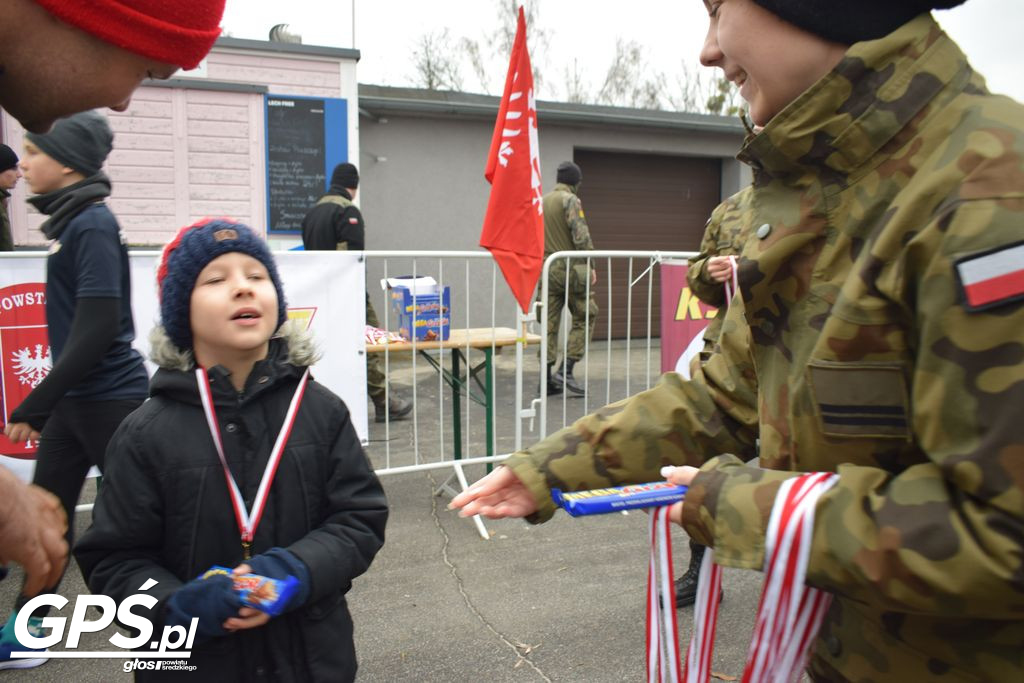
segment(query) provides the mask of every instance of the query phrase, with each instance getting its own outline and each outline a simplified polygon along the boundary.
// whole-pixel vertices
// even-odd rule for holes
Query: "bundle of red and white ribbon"
[[[798,680],[805,666],[810,645],[817,634],[831,601],[831,594],[804,585],[812,537],[815,507],[819,497],[838,481],[838,475],[831,473],[810,473],[787,480],[781,486],[770,515],[766,539],[765,581],[743,677],[743,683],[792,683]],[[671,590],[672,570],[668,507],[656,510],[651,516],[651,557],[648,576],[647,680],[674,683],[683,680],[687,683],[706,683],[710,678],[721,583],[721,568],[713,561],[713,550],[708,549],[702,563],[694,613],[694,629],[686,657],[686,667],[680,674],[673,594]],[[659,600],[655,586],[655,561],[661,573],[661,594],[665,600]]]

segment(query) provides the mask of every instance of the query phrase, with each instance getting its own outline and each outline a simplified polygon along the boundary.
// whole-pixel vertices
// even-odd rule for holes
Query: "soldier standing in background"
[[[835,472],[835,483],[817,501],[806,562],[806,584],[832,595],[807,670],[814,681],[1019,681],[1024,667],[1024,419],[1024,200],[1024,105],[988,92],[985,82],[928,10],[956,6],[963,0],[834,0],[828,4],[774,0],[704,0],[710,23],[700,60],[738,84],[759,132],[748,136],[738,157],[753,168],[753,186],[739,195],[734,215],[748,233],[739,262],[739,289],[725,314],[717,346],[690,381],[668,372],[656,387],[602,409],[521,452],[451,501],[463,513],[546,521],[555,510],[549,489],[577,490],[657,480],[666,464],[668,481],[690,488],[671,514],[694,539],[713,548],[718,565],[757,571],[764,567],[768,519],[780,487],[803,473]]]
[[[598,309],[592,288],[597,282],[597,272],[581,259],[559,259],[551,264],[549,271],[547,305],[547,332],[549,353],[547,367],[547,391],[548,395],[561,393],[564,387],[577,394],[583,394],[585,389],[578,384],[573,375],[573,367],[583,357],[586,345],[593,335]],[[545,240],[545,258],[558,251],[578,251],[594,249],[578,193],[582,175],[581,168],[570,160],[558,165],[555,188],[543,197]],[[551,373],[562,345],[556,343],[567,298],[571,323],[564,360],[558,370]],[[589,298],[587,294],[588,282],[591,289]]]
[[[715,208],[707,223],[698,255],[689,261],[687,273],[687,283],[693,295],[706,304],[716,307],[718,311],[703,332],[704,347],[691,363],[691,377],[697,373],[699,363],[709,360],[719,337],[728,304],[725,285],[733,278],[731,256],[739,256],[747,234],[736,214],[737,197],[731,197]],[[690,557],[687,571],[675,581],[675,604],[678,609],[695,603],[700,566],[706,547],[690,538]]]
[[[8,145],[0,144],[0,251],[14,251],[14,245],[8,210],[8,203],[10,192],[16,185],[22,175],[18,167],[18,156]]]
[[[310,251],[316,250],[333,251],[338,250],[365,251],[365,226],[361,212],[353,202],[358,191],[359,177],[357,168],[352,163],[340,163],[333,170],[329,189],[308,212],[302,223],[302,236],[304,249]],[[366,357],[367,377],[367,392],[375,407],[375,421],[381,423],[387,420],[399,420],[404,418],[412,411],[413,403],[401,398],[388,389],[380,355],[367,353]],[[380,328],[380,322],[366,290],[366,325]]]

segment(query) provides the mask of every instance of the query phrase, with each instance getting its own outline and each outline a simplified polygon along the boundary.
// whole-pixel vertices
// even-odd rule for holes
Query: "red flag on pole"
[[[503,95],[500,105],[484,176],[492,186],[479,244],[492,253],[522,310],[527,313],[533,292],[542,269],[544,249],[544,230],[535,97],[531,65],[526,44],[526,30],[524,12],[520,6],[517,27]]]

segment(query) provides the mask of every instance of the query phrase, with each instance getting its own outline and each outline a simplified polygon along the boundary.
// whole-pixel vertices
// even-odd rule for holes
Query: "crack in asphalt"
[[[527,645],[515,643],[495,628],[487,620],[476,607],[466,591],[462,578],[459,574],[458,568],[451,560],[448,553],[448,548],[450,544],[450,537],[442,525],[438,511],[438,496],[432,493],[432,500],[431,511],[434,522],[443,539],[441,554],[443,560],[455,582],[457,589],[468,609],[485,628],[515,653],[517,660],[515,669],[524,664],[530,668],[548,683],[554,683],[527,655],[531,648]],[[431,473],[427,472],[427,476],[431,483],[433,492],[437,490],[438,484]]]

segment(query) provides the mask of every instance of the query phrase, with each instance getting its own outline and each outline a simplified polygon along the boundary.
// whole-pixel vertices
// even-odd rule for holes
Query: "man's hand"
[[[596,268],[591,268],[590,273],[591,273],[590,280],[591,287],[596,286],[598,278]]]
[[[709,259],[707,265],[707,271],[709,276],[716,282],[725,282],[732,278],[732,267],[730,257],[726,256],[716,256]]]
[[[532,495],[519,478],[508,467],[500,466],[455,497],[449,505],[449,509],[459,509],[462,518],[479,514],[490,519],[497,519],[511,517],[524,517],[536,511],[537,505]]]
[[[689,487],[696,476],[699,472],[699,469],[689,466],[681,466],[677,467],[669,466],[661,468],[661,475],[665,477],[670,483]],[[677,524],[682,524],[682,511],[683,503],[679,502],[672,505],[669,514],[670,519]]]
[[[4,428],[4,433],[12,443],[20,443],[29,440],[38,440],[40,437],[40,433],[34,430],[29,423],[7,423]]]
[[[10,471],[0,467],[0,524],[0,563],[14,562],[22,566],[26,575],[23,593],[28,596],[34,596],[46,588],[57,584],[64,570],[68,557],[69,548],[64,536],[67,530],[67,517],[59,500],[52,494],[34,485],[26,485],[15,477]]]

